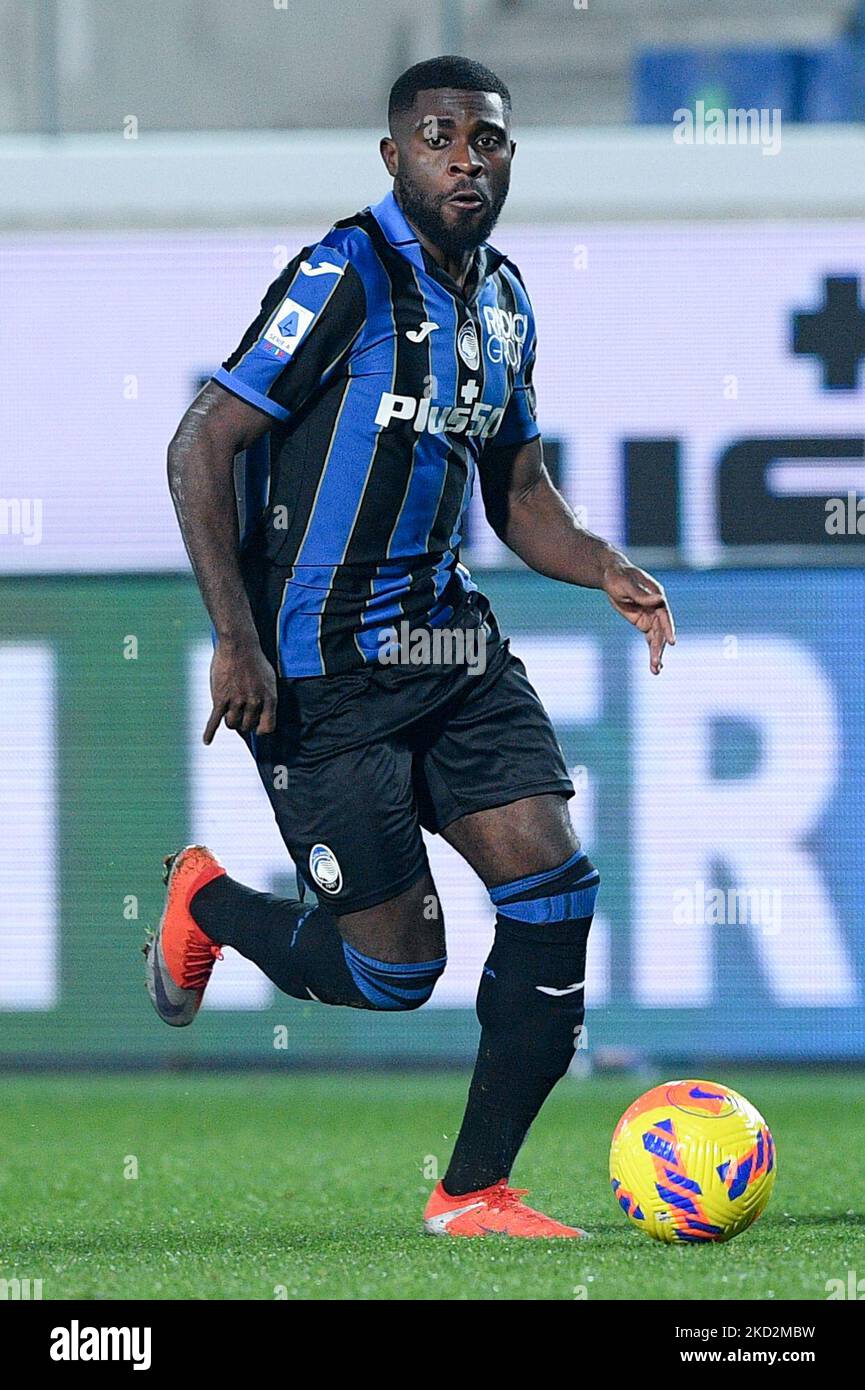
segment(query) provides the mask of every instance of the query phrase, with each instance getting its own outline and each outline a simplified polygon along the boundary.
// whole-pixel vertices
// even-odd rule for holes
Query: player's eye
[[[438,149],[443,148],[447,141],[447,137],[441,134],[427,136],[427,142],[431,148]]]

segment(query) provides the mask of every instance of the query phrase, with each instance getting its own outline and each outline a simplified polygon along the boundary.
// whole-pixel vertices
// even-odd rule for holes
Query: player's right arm
[[[276,687],[275,673],[262,652],[241,573],[239,558],[239,529],[234,487],[234,457],[269,429],[271,422],[265,414],[215,383],[209,381],[185,413],[168,448],[168,477],[172,498],[190,561],[217,637],[211,672],[212,709],[204,734],[204,742],[209,745],[222,718],[229,728],[266,734],[275,729]]]
[[[259,312],[228,359],[187,410],[169,447],[168,471],[171,493],[187,550],[217,637],[211,669],[212,710],[204,733],[204,743],[210,743],[222,719],[229,728],[266,735],[275,729],[276,675],[262,651],[242,576],[239,557],[239,530],[234,487],[234,456],[272,428],[275,422],[289,422],[322,383],[342,368],[364,325],[366,306],[364,286],[356,269],[336,246],[323,243],[301,250],[266,291]]]

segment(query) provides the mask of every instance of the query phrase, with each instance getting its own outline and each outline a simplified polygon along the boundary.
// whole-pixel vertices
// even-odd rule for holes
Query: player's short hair
[[[391,88],[388,105],[388,122],[392,129],[394,115],[411,110],[418,91],[439,88],[448,88],[496,93],[501,97],[506,116],[510,115],[512,106],[510,93],[505,83],[490,69],[477,61],[456,55],[446,55],[419,62],[402,73]]]

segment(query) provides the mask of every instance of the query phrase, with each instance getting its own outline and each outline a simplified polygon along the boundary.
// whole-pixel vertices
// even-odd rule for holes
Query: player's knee
[[[531,1019],[541,1039],[553,1019],[564,1018],[569,1022],[571,1036],[583,1020],[587,945],[600,879],[599,873],[588,857],[579,851],[559,867],[493,888],[489,893],[497,912],[495,942],[483,971],[476,1007],[481,1025],[507,1033],[515,1017]],[[556,1038],[569,1035],[556,1027]]]
[[[497,911],[498,920],[534,926],[549,926],[557,923],[584,924],[586,936],[593,917],[601,874],[585,854],[579,850],[559,867],[492,888],[489,895]]]
[[[402,963],[383,962],[361,953],[344,942],[345,959],[357,987],[372,1008],[384,1011],[410,1011],[420,1008],[430,999],[437,981],[445,968],[446,956],[427,961]]]

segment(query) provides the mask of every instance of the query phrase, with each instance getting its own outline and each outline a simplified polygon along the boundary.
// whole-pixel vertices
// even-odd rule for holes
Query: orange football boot
[[[216,959],[222,959],[221,947],[207,936],[191,916],[190,905],[193,895],[207,883],[227,872],[205,846],[191,845],[164,859],[163,877],[167,887],[165,907],[157,929],[144,948],[146,960],[146,986],[158,1016],[170,1026],[181,1027],[191,1023],[198,1011]]]
[[[526,1238],[575,1238],[588,1236],[584,1230],[563,1224],[527,1206],[523,1200],[528,1190],[510,1188],[503,1178],[488,1188],[457,1196],[448,1195],[439,1181],[430,1197],[424,1215],[424,1225],[426,1233],[439,1236],[478,1237],[493,1235]]]

